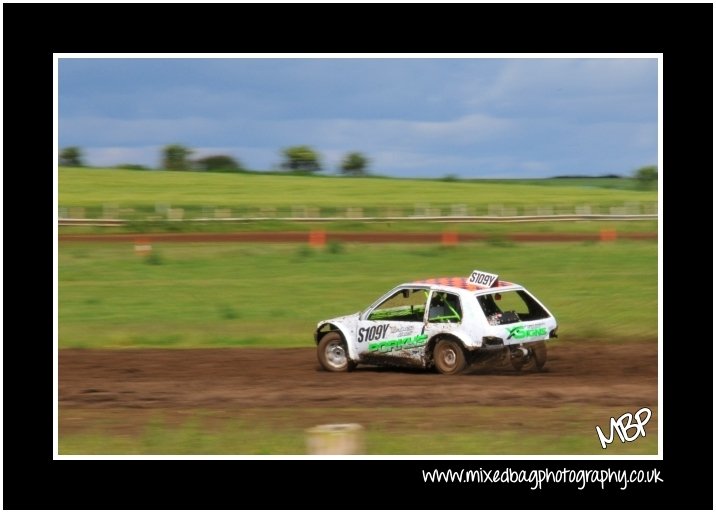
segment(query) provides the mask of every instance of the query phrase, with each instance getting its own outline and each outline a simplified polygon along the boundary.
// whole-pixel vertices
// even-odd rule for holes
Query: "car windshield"
[[[531,321],[548,318],[549,314],[530,294],[523,290],[517,290],[488,294],[484,294],[476,296],[478,302],[490,325],[496,325],[509,324],[524,321]]]

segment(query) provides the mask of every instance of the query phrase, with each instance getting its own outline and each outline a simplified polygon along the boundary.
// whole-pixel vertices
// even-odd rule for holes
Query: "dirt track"
[[[121,350],[61,350],[59,356],[59,407],[97,409],[211,409],[297,407],[364,407],[476,405],[524,406],[601,405],[657,405],[657,345],[655,340],[620,345],[566,342],[550,348],[546,372],[516,372],[510,369],[493,369],[475,368],[467,374],[459,376],[445,376],[430,372],[361,367],[351,373],[329,373],[319,369],[313,348],[285,349]]]

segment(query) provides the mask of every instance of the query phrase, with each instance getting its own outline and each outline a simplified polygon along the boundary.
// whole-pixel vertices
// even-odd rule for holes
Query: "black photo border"
[[[700,216],[713,199],[703,196],[713,176],[713,99],[712,4],[296,4],[3,4],[4,138],[4,249],[5,290],[3,391],[4,508],[9,509],[565,509],[712,509],[712,475],[699,471],[694,461],[713,469],[712,393],[713,389],[713,346],[700,342],[698,333],[684,333],[675,293],[708,273],[703,242],[693,238],[694,224],[706,224]],[[52,224],[53,112],[52,62],[54,53],[113,53],[200,53],[294,52],[521,53],[662,53],[664,74],[663,147],[663,295],[664,299],[663,460],[433,461],[407,460],[381,461],[53,460]],[[532,492],[527,485],[425,484],[420,470],[466,467],[530,469],[659,469],[663,483],[578,490],[574,485],[555,485]],[[704,404],[702,411],[691,411],[684,396]]]

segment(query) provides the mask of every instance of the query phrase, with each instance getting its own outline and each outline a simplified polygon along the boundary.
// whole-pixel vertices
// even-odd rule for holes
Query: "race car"
[[[521,285],[500,280],[497,274],[476,270],[466,277],[425,279],[398,285],[361,312],[318,322],[314,335],[319,363],[327,371],[351,371],[359,364],[404,366],[435,369],[442,374],[459,374],[472,364],[509,362],[516,371],[529,367],[542,371],[548,357],[545,341],[557,337],[558,325],[556,319],[544,305]]]

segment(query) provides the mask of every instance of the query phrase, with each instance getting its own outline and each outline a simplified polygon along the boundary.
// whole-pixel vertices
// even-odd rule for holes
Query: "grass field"
[[[59,168],[59,206],[64,207],[101,208],[105,205],[115,205],[121,208],[154,209],[158,205],[187,208],[220,207],[248,210],[267,207],[288,208],[295,206],[318,207],[343,210],[347,207],[413,208],[417,205],[452,205],[459,204],[486,209],[488,205],[573,207],[577,205],[622,205],[626,202],[656,203],[656,191],[639,191],[632,180],[586,180],[522,180],[450,181],[376,178],[361,178],[184,172]]]
[[[655,337],[657,332],[657,246],[655,242],[620,242],[608,243],[503,244],[498,242],[460,245],[455,247],[408,245],[329,245],[322,250],[295,244],[154,244],[151,256],[135,255],[133,244],[98,244],[60,243],[59,250],[59,347],[196,347],[255,346],[268,347],[311,346],[316,321],[362,309],[397,283],[425,277],[464,275],[475,267],[496,272],[506,279],[525,285],[550,308],[560,322],[560,340],[592,338],[606,340]]]
[[[63,227],[60,233],[106,233],[110,231],[236,230],[309,230],[320,226],[331,231],[441,231],[448,227],[460,233],[489,233],[490,241],[455,246],[382,244],[378,245],[330,244],[321,250],[300,244],[206,244],[154,243],[151,255],[137,255],[131,243],[59,243],[58,290],[59,348],[314,347],[312,333],[318,320],[360,310],[397,283],[425,277],[463,275],[475,268],[496,272],[503,278],[523,284],[548,306],[560,322],[559,344],[591,339],[609,344],[635,340],[653,341],[657,335],[657,243],[645,242],[513,244],[503,237],[512,232],[596,232],[605,227],[625,231],[656,232],[657,222],[588,222],[481,225],[448,225],[440,223],[362,224],[348,220],[328,225],[289,224],[273,221],[255,225],[181,225],[143,220],[121,229]],[[548,408],[470,406],[435,408],[272,408],[232,411],[186,411],[89,409],[61,406],[59,454],[305,454],[305,428],[325,422],[361,422],[365,427],[366,452],[373,454],[655,454],[658,437],[653,434],[630,444],[614,444],[604,453],[595,440],[594,426],[627,409],[557,404]],[[147,214],[172,206],[202,211],[207,206],[254,213],[267,206],[288,211],[296,205],[340,211],[350,207],[410,210],[421,204],[445,206],[464,204],[479,214],[495,203],[520,208],[548,205],[558,209],[581,205],[604,206],[656,203],[656,191],[638,191],[631,180],[530,180],[465,182],[208,173],[184,173],[82,169],[60,169],[59,207],[84,207],[88,216],[101,215],[106,204]]]

